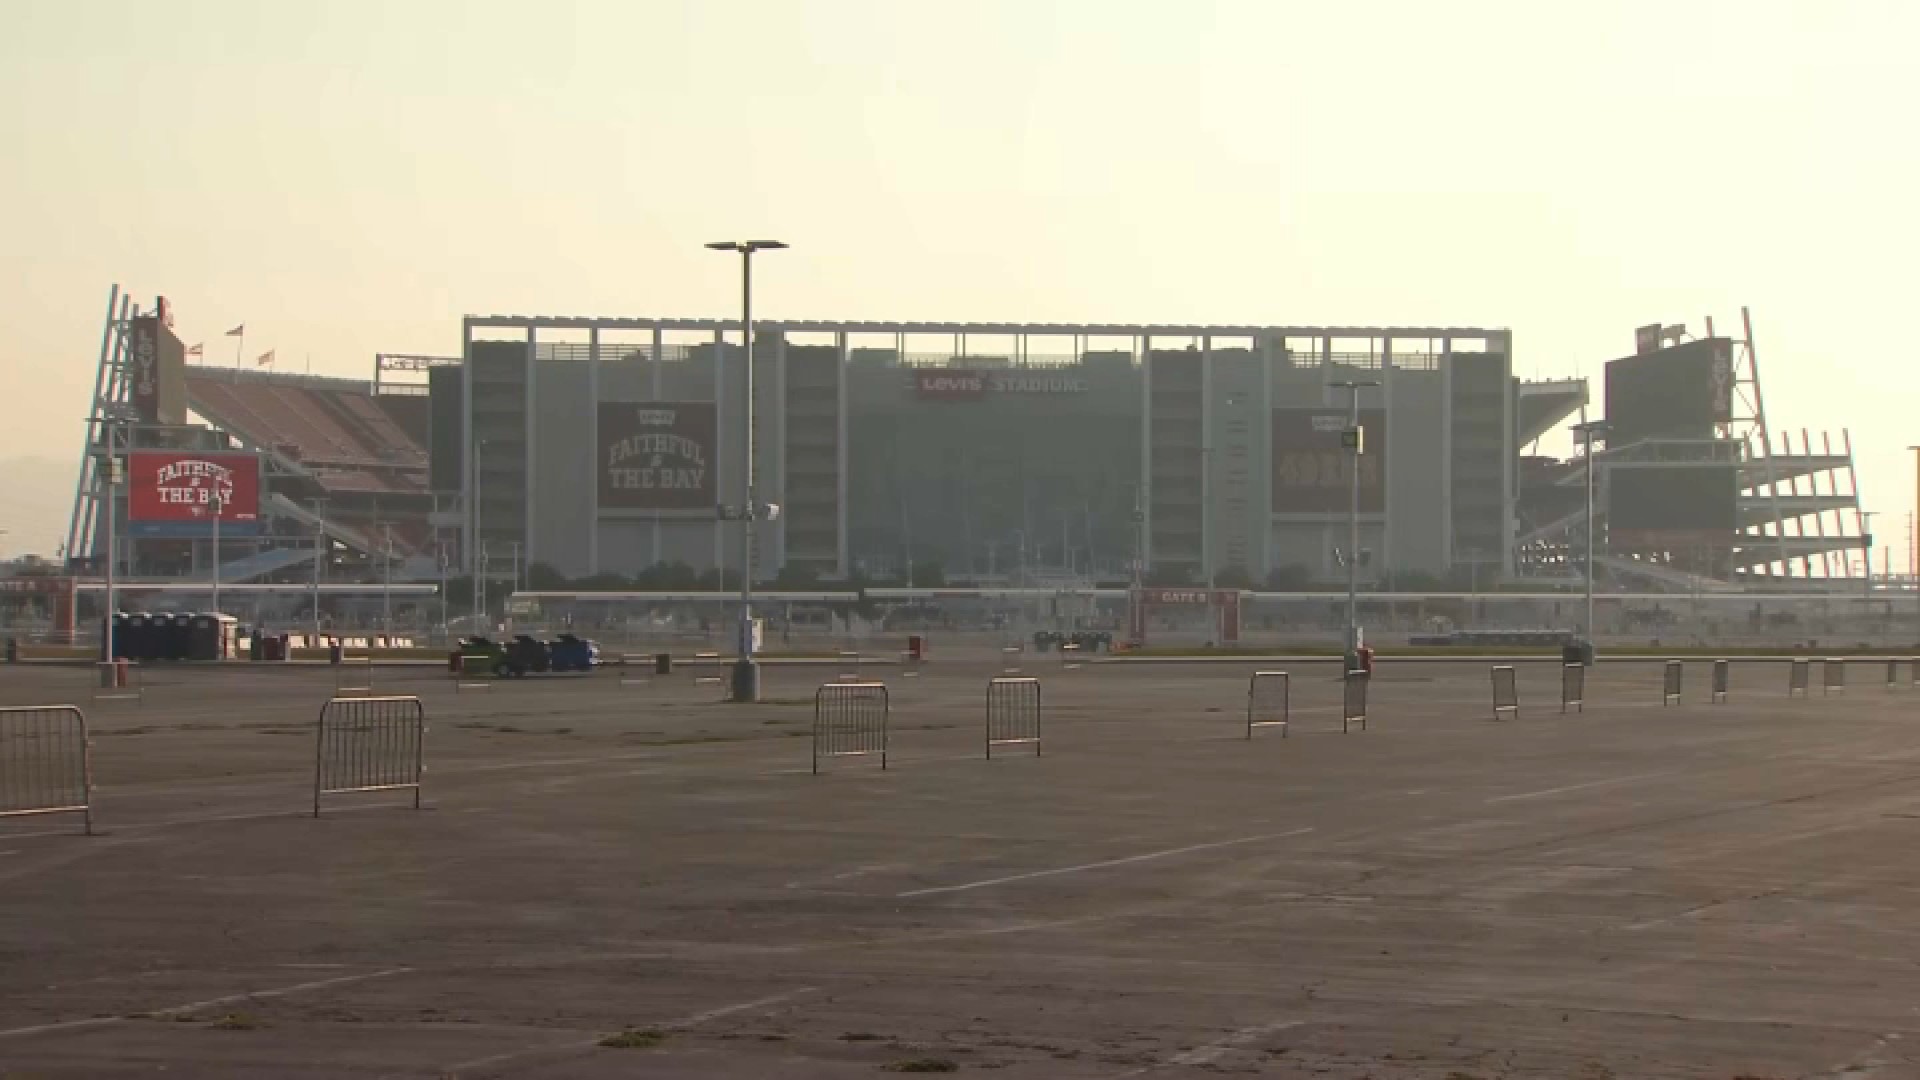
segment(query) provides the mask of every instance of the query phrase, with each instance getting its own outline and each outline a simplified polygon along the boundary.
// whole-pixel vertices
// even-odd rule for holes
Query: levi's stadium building
[[[1340,381],[1378,383],[1361,391],[1360,531],[1368,581],[1395,573],[1512,575],[1520,449],[1585,403],[1584,382],[1521,383],[1513,377],[1511,332],[1502,329],[849,322],[756,320],[753,380],[757,491],[779,514],[755,523],[755,580],[956,579],[1013,585],[1131,578],[1138,563],[1151,583],[1250,587],[1344,581],[1351,460],[1340,447],[1349,405]],[[745,364],[738,321],[511,316],[465,318],[460,361],[431,368],[430,488],[455,498],[460,564],[504,573],[508,555],[574,577],[633,573],[662,562],[739,573],[739,527],[718,510],[743,504]]]

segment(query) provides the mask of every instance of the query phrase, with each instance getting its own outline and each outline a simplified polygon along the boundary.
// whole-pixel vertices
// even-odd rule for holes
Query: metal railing
[[[1681,705],[1684,669],[1683,660],[1669,660],[1665,662],[1663,673],[1662,706]]]
[[[838,680],[845,683],[857,683],[861,681],[861,668],[862,658],[860,653],[856,651],[842,650],[837,653],[837,657],[839,665]]]
[[[1283,738],[1288,735],[1290,716],[1290,678],[1288,672],[1270,671],[1257,671],[1250,676],[1247,693],[1246,736],[1251,739],[1256,728],[1278,727]]]
[[[89,698],[92,703],[115,701],[130,701],[144,705],[144,678],[142,666],[134,661],[122,658],[113,660],[95,662],[93,679],[89,687]]]
[[[1846,682],[1846,661],[1841,658],[1828,658],[1823,661],[1823,680],[1822,684],[1823,696],[1835,693],[1844,693]]]
[[[316,727],[313,815],[319,817],[323,796],[411,789],[414,809],[420,809],[424,763],[424,738],[427,728],[423,704],[418,697],[337,697],[323,705]]]
[[[1361,668],[1346,671],[1343,681],[1342,731],[1347,733],[1351,724],[1357,721],[1362,731],[1367,730],[1367,699],[1370,674]]]
[[[340,663],[332,665],[334,676],[334,694],[335,698],[350,697],[372,697],[374,693],[373,659],[370,654],[360,657],[350,657],[343,655]]]
[[[1042,699],[1040,681],[1036,678],[1001,678],[991,679],[987,687],[986,705],[985,751],[987,758],[991,760],[995,746],[1032,745],[1034,757],[1042,754]]]
[[[1513,720],[1518,718],[1518,700],[1516,672],[1512,666],[1499,665],[1491,668],[1490,674],[1493,714],[1496,721],[1506,718],[1501,714],[1508,713]]]
[[[1787,693],[1790,698],[1797,692],[1804,697],[1810,695],[1810,660],[1805,658],[1795,658],[1790,661],[1788,689]]]
[[[1562,666],[1561,693],[1561,713],[1566,713],[1570,707],[1584,714],[1584,701],[1586,678],[1586,666],[1580,663],[1567,663]]]
[[[1723,704],[1729,700],[1730,688],[1730,661],[1723,659],[1713,661],[1711,672],[1710,701],[1715,704]]]
[[[881,683],[834,682],[821,685],[815,693],[812,747],[812,772],[818,774],[824,759],[843,757],[877,756],[884,771],[887,767],[890,702],[887,687]]]
[[[0,707],[0,817],[69,813],[82,814],[84,833],[93,833],[91,745],[85,715],[78,707],[69,705]]]

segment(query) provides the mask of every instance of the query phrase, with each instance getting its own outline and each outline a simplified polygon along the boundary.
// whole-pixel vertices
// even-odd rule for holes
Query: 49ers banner
[[[245,453],[203,453],[188,451],[134,451],[128,456],[128,520],[134,536],[194,537],[211,535],[216,505],[222,533],[236,535],[258,531],[260,475],[258,456]]]
[[[598,404],[597,465],[598,503],[601,511],[713,509],[719,498],[712,464],[717,431],[716,408],[711,402],[602,402]]]

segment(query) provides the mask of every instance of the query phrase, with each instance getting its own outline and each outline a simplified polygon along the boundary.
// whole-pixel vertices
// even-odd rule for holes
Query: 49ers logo
[[[205,460],[185,459],[162,465],[157,472],[154,493],[158,502],[163,505],[184,507],[194,518],[213,514],[215,499],[219,501],[223,516],[234,501],[234,481],[231,469]]]

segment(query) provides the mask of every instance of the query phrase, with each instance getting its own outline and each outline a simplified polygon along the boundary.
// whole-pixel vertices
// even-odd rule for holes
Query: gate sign
[[[128,519],[138,535],[198,536],[211,533],[216,504],[221,528],[238,533],[257,529],[259,521],[259,459],[249,453],[207,453],[188,451],[133,451],[129,456],[128,478],[129,486]]]
[[[712,464],[717,432],[716,409],[712,402],[600,402],[597,412],[597,500],[601,510],[651,510],[714,509],[719,496]]]

